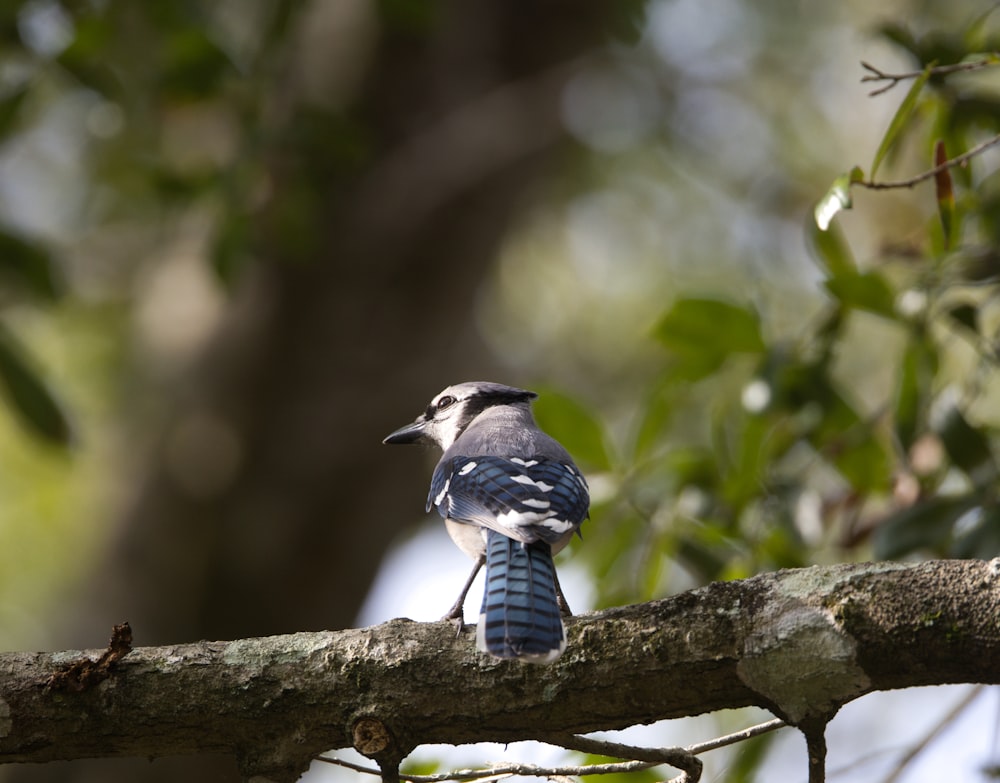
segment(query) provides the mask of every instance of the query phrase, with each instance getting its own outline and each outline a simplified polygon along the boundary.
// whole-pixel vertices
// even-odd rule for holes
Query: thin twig
[[[658,765],[663,762],[630,761],[603,764],[551,767],[543,767],[531,764],[517,763],[490,766],[478,769],[456,770],[433,775],[410,775],[400,772],[400,779],[412,783],[442,783],[449,780],[468,781],[480,781],[497,780],[512,775],[521,775],[541,777],[596,775],[634,772]],[[366,767],[333,757],[319,755],[316,760],[348,768],[357,771],[378,776],[382,774],[378,769]]]
[[[626,773],[661,765],[665,763],[683,770],[683,774],[666,783],[696,783],[700,777],[701,763],[694,756],[768,733],[786,725],[781,719],[775,719],[746,729],[683,748],[646,748],[573,735],[552,738],[547,741],[571,750],[633,759],[625,762],[547,768],[529,764],[499,764],[477,769],[458,770],[432,775],[409,775],[400,772],[400,779],[412,783],[440,783],[451,780],[483,782],[497,780],[513,775],[527,775],[539,777],[560,777]],[[344,767],[359,772],[380,776],[380,770],[333,757],[320,755],[316,760]]]
[[[884,779],[883,783],[894,783],[919,754],[926,750],[944,729],[958,717],[984,690],[984,686],[980,685],[973,689],[950,710],[911,748],[904,754],[893,771]]]
[[[946,161],[918,175],[906,180],[889,182],[859,181],[851,183],[873,190],[880,190],[910,188],[924,181],[932,178],[941,172],[957,166],[964,165],[967,161],[1000,142],[1000,133],[960,155]]]
[[[861,64],[869,73],[861,78],[861,82],[875,82],[888,81],[888,83],[870,92],[869,96],[874,97],[885,93],[903,81],[917,78],[923,74],[924,70],[913,71],[897,74],[889,74],[862,60]],[[934,75],[946,75],[959,72],[966,72],[978,70],[1000,64],[1000,55],[994,52],[987,57],[980,60],[932,67],[929,72]]]
[[[628,745],[620,743],[577,735],[545,737],[544,741],[558,745],[569,750],[657,764],[667,764],[683,771],[691,781],[697,781],[701,776],[702,762],[686,749],[680,748],[648,748]]]
[[[685,750],[692,754],[696,755],[750,739],[776,730],[788,725],[781,719],[773,719],[771,720],[727,735],[686,747]]]

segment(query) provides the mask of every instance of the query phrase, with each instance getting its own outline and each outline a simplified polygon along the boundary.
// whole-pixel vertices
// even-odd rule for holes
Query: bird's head
[[[481,413],[494,406],[526,406],[537,396],[534,392],[493,382],[474,381],[462,383],[447,387],[433,398],[423,413],[413,422],[395,431],[386,437],[383,442],[387,444],[432,444],[446,450]]]

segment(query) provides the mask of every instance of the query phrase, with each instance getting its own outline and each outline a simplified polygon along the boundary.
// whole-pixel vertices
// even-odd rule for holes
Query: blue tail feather
[[[486,584],[477,635],[479,649],[501,658],[515,658],[531,662],[546,663],[556,660],[565,648],[565,635],[556,596],[554,567],[550,546],[542,541],[524,544],[490,529],[487,538]]]

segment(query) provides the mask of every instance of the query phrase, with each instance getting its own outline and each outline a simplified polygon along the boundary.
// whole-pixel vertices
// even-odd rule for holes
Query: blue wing
[[[541,540],[552,543],[578,528],[588,514],[589,494],[585,480],[573,465],[539,456],[526,459],[481,456],[477,457],[457,457],[439,464],[432,479],[427,508],[435,507],[443,517],[484,526],[526,543]]]

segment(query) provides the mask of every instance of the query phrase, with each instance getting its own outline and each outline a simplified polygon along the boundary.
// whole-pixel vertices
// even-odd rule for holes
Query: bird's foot
[[[464,626],[464,618],[463,607],[460,603],[450,609],[440,620],[442,622],[450,622],[455,628],[455,633],[456,637],[460,636]]]
[[[561,617],[571,617],[573,613],[572,612],[565,597],[558,579],[558,575],[554,574],[556,598],[557,605],[560,611]]]

